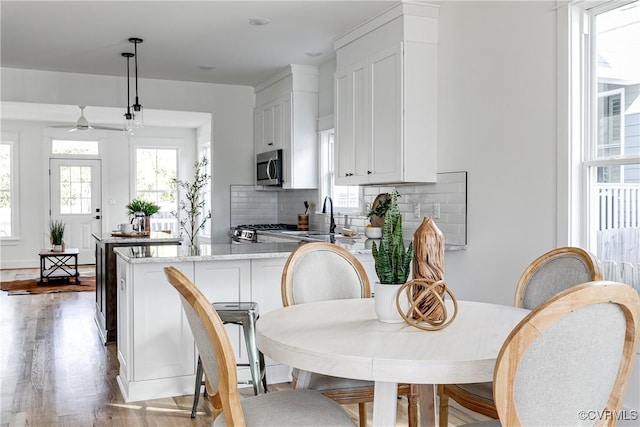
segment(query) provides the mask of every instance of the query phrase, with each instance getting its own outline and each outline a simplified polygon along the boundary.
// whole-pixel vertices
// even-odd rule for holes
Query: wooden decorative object
[[[396,305],[400,314],[406,322],[413,326],[423,330],[434,331],[442,329],[449,325],[455,318],[457,314],[458,308],[457,300],[442,280],[435,281],[428,279],[413,279],[402,285],[398,291],[396,298]],[[400,296],[402,292],[405,292],[409,301],[409,307],[406,312],[403,312],[400,305]],[[444,300],[444,294],[448,294],[452,301],[454,310],[452,315],[449,316]]]
[[[445,247],[443,234],[436,225],[431,217],[424,217],[422,224],[414,231],[413,279],[426,279],[429,286],[434,283],[440,283],[433,286],[432,290],[424,294],[423,282],[417,281],[413,287],[413,300],[419,301],[417,309],[413,314],[414,319],[419,319],[428,314],[429,320],[437,323],[442,322],[446,319],[446,312],[443,305],[439,304],[447,291],[444,281],[444,251]]]

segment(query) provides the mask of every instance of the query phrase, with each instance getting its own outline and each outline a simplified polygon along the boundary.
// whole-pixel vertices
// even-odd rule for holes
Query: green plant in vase
[[[160,207],[154,203],[140,198],[136,198],[126,205],[127,210],[129,215],[133,216],[137,212],[144,212],[147,217],[149,217],[159,211]]]
[[[381,284],[401,284],[406,282],[410,271],[410,267],[413,257],[413,244],[411,241],[405,249],[402,228],[402,216],[399,211],[397,201],[398,194],[396,189],[391,196],[391,201],[385,215],[382,238],[378,247],[374,241],[372,247],[372,253],[375,263],[375,269]]]
[[[62,250],[63,238],[64,233],[65,229],[65,223],[60,220],[50,220],[49,224],[50,236],[50,241],[54,248],[58,250]]]
[[[407,281],[413,256],[413,241],[405,248],[402,230],[402,217],[399,211],[397,203],[398,193],[394,189],[389,207],[385,214],[382,236],[379,246],[373,241],[372,254],[374,258],[375,268],[379,281],[374,284],[374,301],[376,315],[381,322],[392,323],[400,323],[405,322],[398,310],[406,311],[409,305],[407,296],[403,293],[399,295],[398,290]]]
[[[197,249],[195,245],[197,234],[211,217],[211,210],[204,214],[204,209],[206,202],[202,197],[202,193],[210,179],[210,175],[205,171],[208,164],[207,158],[203,156],[202,160],[194,162],[194,176],[192,182],[174,179],[173,184],[185,192],[184,199],[179,202],[181,210],[184,214],[184,218],[175,211],[171,213],[178,219],[179,225],[186,235],[190,242],[192,252]]]

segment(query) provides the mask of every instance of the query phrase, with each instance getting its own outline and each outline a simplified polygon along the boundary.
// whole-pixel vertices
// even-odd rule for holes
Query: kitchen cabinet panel
[[[284,133],[284,108],[285,98],[280,98],[275,101],[256,109],[254,127],[255,125],[255,152],[258,153],[280,149],[284,147],[285,136]]]
[[[401,100],[402,86],[402,56],[401,45],[398,45],[372,56],[370,60],[370,95],[371,111],[370,166],[371,176],[369,181],[378,183],[402,181],[402,161],[404,145],[402,141],[402,104]]]
[[[338,69],[335,74],[335,94],[336,148],[334,152],[336,168],[336,183],[340,185],[375,184],[391,184],[407,182],[436,182],[437,167],[437,10],[428,5],[403,5],[388,14],[388,21],[373,20],[366,29],[359,28],[335,42]],[[425,31],[415,31],[416,24],[424,25]],[[405,15],[408,10],[417,16]]]
[[[256,88],[256,108],[254,112],[254,134],[255,154],[276,149],[283,149],[283,189],[317,189],[317,127],[318,101],[318,72],[317,67],[291,65],[268,81]]]
[[[335,179],[337,185],[354,185],[367,183],[370,172],[369,123],[368,117],[369,99],[367,94],[368,80],[367,61],[362,61],[341,72],[336,72],[335,97],[336,101],[335,112],[335,125],[337,145],[335,153],[336,174]]]

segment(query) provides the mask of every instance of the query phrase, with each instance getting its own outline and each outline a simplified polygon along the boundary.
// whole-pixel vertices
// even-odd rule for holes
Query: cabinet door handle
[[[367,174],[372,174],[372,171],[367,171]]]
[[[270,146],[273,146],[273,142],[271,142],[266,145]]]
[[[98,215],[98,216],[93,217],[96,219],[101,219],[101,216]]]
[[[125,281],[124,279],[120,279],[121,289],[123,291],[124,291],[125,285]]]

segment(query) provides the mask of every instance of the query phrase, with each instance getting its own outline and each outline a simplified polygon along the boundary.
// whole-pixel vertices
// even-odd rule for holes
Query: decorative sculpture
[[[444,282],[444,236],[431,217],[424,217],[422,224],[415,230],[414,235],[413,280],[405,283],[398,293],[405,292],[409,300],[410,307],[406,313],[400,313],[408,323],[421,329],[430,330],[442,329],[453,321],[457,313],[457,301]],[[447,321],[448,315],[444,302],[445,293],[449,295],[454,304],[454,313]],[[425,321],[429,326],[422,325]]]

